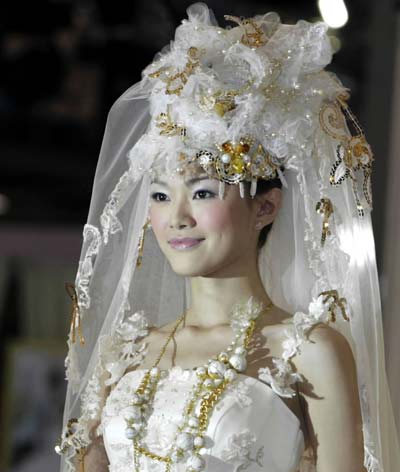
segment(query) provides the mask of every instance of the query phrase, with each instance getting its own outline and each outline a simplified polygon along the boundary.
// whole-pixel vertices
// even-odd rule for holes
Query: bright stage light
[[[339,28],[343,26],[347,23],[348,19],[348,12],[345,4],[343,0],[318,0],[318,6],[323,19],[331,28]]]

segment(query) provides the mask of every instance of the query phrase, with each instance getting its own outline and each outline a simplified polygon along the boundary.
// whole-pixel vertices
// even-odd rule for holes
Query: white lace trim
[[[287,339],[282,343],[284,350],[281,358],[274,357],[272,360],[276,368],[271,369],[267,367],[260,368],[258,371],[258,376],[260,380],[269,383],[274,392],[283,397],[294,397],[296,393],[292,386],[295,382],[303,380],[303,376],[295,371],[292,363],[290,360],[293,356],[300,352],[300,347],[303,341],[308,341],[307,334],[311,327],[321,322],[326,323],[329,318],[328,307],[323,302],[323,296],[320,296],[309,303],[309,313],[296,312],[290,321],[290,329],[285,329],[285,334]]]
[[[92,257],[97,255],[101,244],[101,235],[98,228],[89,224],[85,224],[83,232],[83,245],[89,243],[85,254],[83,260],[80,261],[75,282],[76,289],[78,297],[78,301],[80,309],[90,307],[89,284],[93,271],[93,264]]]
[[[76,425],[72,436],[67,437],[67,427],[63,428],[61,448],[70,446],[66,456],[66,463],[70,471],[75,471],[72,461],[76,449],[87,446],[91,443],[90,434],[91,429],[100,419],[106,396],[105,391],[107,387],[118,382],[127,368],[140,364],[145,356],[146,342],[136,342],[138,338],[147,335],[147,320],[142,311],[132,314],[113,334],[102,336],[99,340],[99,346],[98,359],[92,375],[82,395],[81,414]],[[103,434],[100,425],[96,431],[97,435]]]
[[[77,295],[80,316],[82,317],[85,309],[89,309],[91,301],[89,293],[89,285],[91,277],[93,273],[93,262],[92,258],[97,255],[101,244],[101,235],[99,229],[92,225],[86,224],[83,230],[83,246],[88,245],[84,257],[80,260],[75,282],[75,287]],[[66,377],[69,382],[74,393],[78,391],[81,380],[81,375],[78,364],[78,360],[76,350],[76,346],[71,342],[71,332],[68,339],[68,353],[65,360]]]
[[[130,170],[126,170],[110,195],[108,200],[100,217],[100,220],[103,232],[103,240],[105,245],[108,243],[110,234],[115,234],[123,229],[120,221],[116,215],[119,211],[125,202],[132,183],[132,175]]]

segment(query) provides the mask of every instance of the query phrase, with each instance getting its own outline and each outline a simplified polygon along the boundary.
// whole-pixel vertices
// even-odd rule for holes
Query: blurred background
[[[52,449],[60,432],[65,386],[63,366],[71,305],[63,283],[74,280],[79,258],[83,226],[86,222],[94,174],[108,109],[116,98],[128,87],[139,80],[141,71],[152,59],[155,53],[171,40],[191,1],[173,0],[124,1],[120,0],[37,0],[33,2],[13,0],[0,5],[0,373],[0,470],[16,472],[52,472],[58,469],[58,457]],[[350,105],[362,123],[375,155],[373,184],[374,198],[373,220],[382,296],[387,369],[397,422],[400,428],[400,345],[398,341],[400,333],[400,251],[398,240],[400,233],[400,161],[396,158],[400,150],[400,136],[397,124],[400,118],[400,2],[391,0],[327,0],[277,0],[273,1],[239,0],[221,1],[211,0],[207,3],[223,26],[223,14],[250,16],[276,10],[284,22],[295,23],[299,17],[313,22],[324,18],[330,25],[338,52],[329,66],[352,91]]]

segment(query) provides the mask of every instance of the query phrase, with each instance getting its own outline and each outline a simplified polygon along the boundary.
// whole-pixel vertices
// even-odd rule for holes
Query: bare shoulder
[[[298,371],[302,376],[305,381],[299,383],[299,387],[303,394],[312,394],[310,387],[313,386],[312,390],[314,394],[319,390],[323,391],[329,388],[337,390],[341,389],[345,390],[356,381],[356,369],[354,356],[350,345],[345,336],[332,326],[324,323],[320,323],[310,330],[308,338],[309,342],[303,342],[299,353],[292,358],[293,363]]]
[[[318,363],[318,359],[322,359],[331,362],[350,361],[353,357],[352,350],[348,341],[344,335],[331,325],[324,323],[319,323],[310,329],[308,339],[309,342],[304,342],[301,347],[301,351],[297,356],[297,362],[302,364],[304,367],[304,363],[313,365]]]
[[[322,362],[328,363],[332,367],[351,364],[354,363],[353,353],[348,341],[345,336],[332,326],[326,323],[321,322],[313,326],[308,333],[308,341],[303,342],[298,353],[291,358],[292,361],[299,373],[309,373],[323,369]],[[277,308],[274,312],[271,319],[261,325],[260,330],[271,353],[277,357],[281,357],[284,349],[283,344],[287,337],[287,330],[293,315],[281,309]]]

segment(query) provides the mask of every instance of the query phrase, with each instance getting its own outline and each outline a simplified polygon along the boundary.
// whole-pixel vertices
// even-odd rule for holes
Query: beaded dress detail
[[[304,447],[304,440],[299,420],[273,390],[265,383],[255,378],[240,374],[224,393],[213,412],[207,430],[206,454],[204,456],[207,472],[254,471],[283,472],[296,472]],[[182,410],[196,378],[196,372],[176,366],[170,369],[165,377],[161,379],[154,399],[153,410],[148,423],[148,431],[145,441],[149,448],[160,455],[165,454],[175,433],[182,415]],[[142,377],[143,371],[137,370],[130,372],[123,376],[109,396],[103,410],[101,426],[104,442],[110,465],[109,472],[127,472],[132,470],[133,458],[132,442],[125,437],[124,409],[129,408],[132,396]],[[142,456],[140,459],[141,471],[165,471],[165,466]],[[181,472],[185,470],[185,464],[176,464],[172,470]]]

